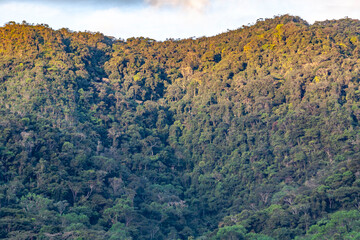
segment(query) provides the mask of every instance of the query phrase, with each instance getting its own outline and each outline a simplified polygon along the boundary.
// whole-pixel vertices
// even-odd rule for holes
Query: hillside
[[[250,240],[293,239],[358,239],[360,235],[360,21],[348,18],[309,24],[298,17],[285,15],[271,19],[258,20],[256,24],[207,38],[158,41],[146,38],[115,39],[99,33],[75,32],[68,29],[53,30],[49,26],[10,22],[0,29],[0,238],[15,239],[242,239]]]

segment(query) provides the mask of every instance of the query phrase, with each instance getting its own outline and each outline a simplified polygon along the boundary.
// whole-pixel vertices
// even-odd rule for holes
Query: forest
[[[360,21],[348,18],[309,23],[296,16],[284,15],[268,19],[258,19],[256,23],[210,37],[156,41],[145,37],[120,39],[93,32],[77,32],[66,29],[53,30],[49,25],[9,22],[0,29],[0,239],[52,240],[69,239],[152,240],[206,240],[271,240],[360,239]]]

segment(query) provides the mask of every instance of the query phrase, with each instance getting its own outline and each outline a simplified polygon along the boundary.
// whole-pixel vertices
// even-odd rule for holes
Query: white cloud
[[[65,27],[77,31],[81,30],[98,31],[116,37],[123,38],[143,36],[163,40],[167,38],[185,38],[194,36],[213,35],[223,32],[229,29],[235,29],[247,24],[256,22],[257,18],[270,18],[276,15],[288,13],[294,15],[298,15],[311,23],[316,20],[335,19],[346,17],[358,18],[360,13],[360,1],[356,0],[305,0],[301,1],[295,0],[143,0],[153,3],[149,5],[117,6],[99,8],[99,5],[85,5],[87,6],[64,4],[57,5],[53,0],[50,5],[43,1],[32,3],[28,2],[24,3],[9,2],[0,4],[0,24],[10,21],[20,22],[24,20],[31,23],[46,23],[55,29]]]
[[[145,0],[146,2],[151,4],[152,5],[160,7],[165,6],[169,6],[178,7],[178,6],[201,11],[211,2],[208,0]]]
[[[46,23],[50,20],[56,20],[60,15],[64,15],[61,11],[53,7],[40,4],[24,3],[5,3],[0,5],[0,21],[3,23],[10,21],[14,21],[21,22],[23,19],[29,22]]]
[[[154,38],[163,40],[167,38],[184,38],[194,36],[204,31],[205,26],[203,25],[205,16],[196,11],[189,10],[185,11],[176,9],[166,9],[147,7],[135,11],[131,10],[126,11],[116,8],[105,10],[97,10],[77,21],[76,28],[81,30],[81,26],[91,26],[91,31],[100,31],[106,34],[116,36],[114,37],[126,38],[134,36],[141,36]]]

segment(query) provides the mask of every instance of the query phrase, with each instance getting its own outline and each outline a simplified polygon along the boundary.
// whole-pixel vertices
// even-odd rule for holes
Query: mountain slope
[[[354,209],[359,209],[359,140],[360,94],[359,85],[360,21],[351,19],[320,22],[310,25],[298,17],[286,15],[272,19],[260,20],[253,26],[247,26],[209,38],[174,40],[159,42],[146,38],[132,38],[124,41],[106,37],[99,33],[75,32],[65,29],[55,31],[47,26],[10,23],[0,29],[0,204],[0,238],[24,239],[265,239],[322,238],[335,237],[350,239],[358,235],[360,216]]]

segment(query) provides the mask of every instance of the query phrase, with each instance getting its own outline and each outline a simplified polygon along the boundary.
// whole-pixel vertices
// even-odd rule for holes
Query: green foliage
[[[244,240],[245,238],[245,229],[243,226],[235,225],[233,226],[229,226],[221,228],[218,231],[215,238],[217,240]]]
[[[0,31],[0,238],[17,239],[226,239],[359,239],[358,218],[360,183],[359,164],[360,112],[359,21],[347,18],[310,24],[297,17],[285,15],[260,21],[252,26],[247,26],[209,38],[157,41],[146,38],[132,38],[125,41],[107,37],[99,33],[73,32],[67,29],[54,30],[45,25],[7,23]]]
[[[132,239],[126,231],[126,226],[125,228],[124,224],[119,223],[116,223],[109,229],[108,234],[109,238],[107,239],[116,240],[130,240]]]
[[[356,210],[352,210],[350,211],[339,211],[332,214],[327,218],[320,220],[317,224],[312,226],[307,233],[307,237],[310,239],[358,239],[359,234],[360,230],[360,212]]]

